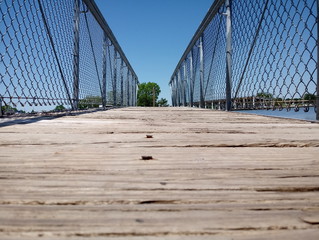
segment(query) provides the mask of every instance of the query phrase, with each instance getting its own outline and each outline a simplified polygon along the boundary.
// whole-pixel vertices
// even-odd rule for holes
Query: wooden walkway
[[[184,108],[130,108],[50,119],[42,119],[0,127],[0,240],[21,239],[25,240],[44,239],[111,239],[118,240],[167,239],[171,240],[210,239],[224,240],[237,239],[287,239],[291,240],[310,239],[319,240],[319,124],[307,122],[233,113]],[[153,156],[152,160],[141,160],[141,156]],[[152,135],[152,139],[145,136]]]

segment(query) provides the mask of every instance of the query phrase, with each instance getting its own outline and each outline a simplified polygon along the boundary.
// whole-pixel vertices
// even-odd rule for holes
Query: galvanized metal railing
[[[195,106],[226,110],[241,109],[289,109],[293,108],[297,111],[302,108],[306,111],[313,107],[317,113],[316,117],[319,121],[319,94],[318,59],[319,55],[318,40],[318,0],[291,0],[287,1],[269,0],[215,0],[184,53],[177,66],[169,82],[172,92],[172,100],[173,106]]]
[[[62,0],[53,2],[49,0],[0,0],[0,104],[3,106],[7,105],[24,107],[25,105],[34,106],[50,106],[64,105],[75,110],[92,106],[135,106],[138,78],[107,23],[93,0]]]

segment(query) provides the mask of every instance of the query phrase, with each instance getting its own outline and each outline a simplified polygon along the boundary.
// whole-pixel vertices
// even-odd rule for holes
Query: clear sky
[[[139,82],[156,82],[160,87],[162,91],[159,96],[167,99],[171,103],[170,89],[168,83],[173,72],[195,32],[208,11],[214,0],[95,0],[95,1],[118,41],[139,78]]]

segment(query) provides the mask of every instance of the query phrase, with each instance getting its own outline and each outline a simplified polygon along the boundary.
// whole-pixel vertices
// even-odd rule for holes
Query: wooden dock
[[[58,118],[38,118],[8,122],[0,125],[0,240],[22,239],[26,240],[43,239],[47,240],[104,239],[120,240],[127,239],[139,240],[146,239],[190,240],[195,239],[240,240],[265,239],[282,240],[319,239],[319,123],[282,119],[244,114],[185,108],[126,108]],[[152,156],[150,160],[141,160],[142,156]]]

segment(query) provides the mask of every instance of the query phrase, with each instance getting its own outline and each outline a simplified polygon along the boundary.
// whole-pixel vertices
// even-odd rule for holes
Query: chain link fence
[[[287,1],[279,0],[215,0],[212,6],[194,36],[173,73],[170,82],[172,93],[172,102],[174,106],[194,106],[205,107],[223,110],[254,109],[293,109],[298,112],[301,108],[306,112],[313,108],[317,113],[317,117],[319,121],[318,108],[318,10],[318,0],[291,0]],[[227,90],[227,82],[231,88]]]
[[[109,105],[114,106],[135,106],[138,78],[105,20],[93,0],[61,0],[57,1],[43,0],[0,0],[0,103],[2,109],[15,108],[25,108],[37,106],[47,109],[62,105],[67,108],[75,110]]]

